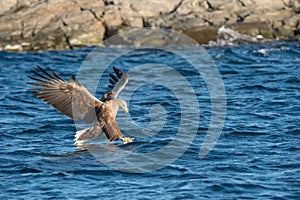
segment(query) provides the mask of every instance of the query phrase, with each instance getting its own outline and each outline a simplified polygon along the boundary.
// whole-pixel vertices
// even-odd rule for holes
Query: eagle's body
[[[110,141],[121,139],[126,143],[133,140],[133,138],[127,138],[123,136],[115,120],[119,107],[123,108],[125,112],[129,112],[125,101],[117,98],[120,91],[124,88],[128,81],[128,77],[118,69],[114,67],[114,70],[117,76],[110,74],[111,79],[108,81],[112,84],[108,86],[112,89],[103,95],[102,99],[100,100],[95,97],[72,75],[70,82],[65,81],[49,68],[47,71],[38,66],[40,72],[32,71],[38,78],[30,76],[29,77],[37,82],[28,84],[38,86],[40,87],[32,89],[36,91],[35,95],[47,103],[51,105],[63,114],[75,120],[83,119],[87,123],[93,123],[93,126],[84,130],[77,131],[75,137],[75,144],[78,145],[89,139],[99,137],[103,132]]]

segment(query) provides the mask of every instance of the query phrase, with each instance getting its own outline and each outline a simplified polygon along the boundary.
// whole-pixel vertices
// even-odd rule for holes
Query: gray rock
[[[6,12],[10,10],[17,4],[17,0],[7,0],[3,1],[0,1],[0,15],[2,15]]]
[[[157,0],[148,1],[144,0],[53,0],[6,0],[0,2],[0,49],[8,51],[27,51],[45,49],[66,49],[98,44],[102,43],[104,39],[133,28],[152,27],[160,27],[174,29],[186,34],[202,44],[218,38],[218,30],[222,27],[227,27],[243,35],[256,36],[272,39],[278,39],[286,37],[299,37],[300,21],[300,0],[294,0],[200,0],[167,0],[163,1]],[[173,40],[166,36],[160,37],[148,29],[152,34],[145,34],[146,38],[136,36],[138,41],[133,42],[134,37],[120,36],[120,40],[137,45],[147,44],[149,40],[158,45],[168,44]]]

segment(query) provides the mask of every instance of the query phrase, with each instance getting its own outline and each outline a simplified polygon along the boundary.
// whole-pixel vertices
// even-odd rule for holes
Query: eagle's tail
[[[96,124],[94,126],[83,130],[77,131],[75,135],[74,144],[77,146],[83,145],[84,142],[89,139],[95,138],[101,135],[102,134],[102,130],[100,126]]]

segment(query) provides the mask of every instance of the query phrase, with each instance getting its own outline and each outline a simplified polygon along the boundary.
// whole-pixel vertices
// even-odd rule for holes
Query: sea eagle
[[[119,107],[123,108],[126,113],[128,112],[126,101],[116,98],[128,82],[128,76],[117,68],[113,67],[116,76],[110,72],[109,86],[110,90],[104,94],[101,100],[98,99],[94,96],[72,75],[69,82],[65,81],[50,68],[44,69],[37,65],[38,71],[32,70],[30,71],[36,76],[27,76],[36,82],[27,82],[31,85],[38,86],[37,88],[33,88],[34,95],[41,99],[45,102],[50,105],[63,114],[75,120],[83,119],[84,122],[88,124],[93,123],[93,126],[87,129],[77,131],[75,137],[75,145],[81,146],[86,140],[98,137],[103,133],[104,133],[110,142],[116,140],[121,139],[124,144],[133,141],[134,138],[124,137],[119,128],[116,122],[116,117]]]

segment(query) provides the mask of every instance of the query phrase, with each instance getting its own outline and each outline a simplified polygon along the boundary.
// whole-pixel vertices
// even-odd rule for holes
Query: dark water
[[[95,158],[88,150],[76,148],[73,144],[74,133],[76,129],[73,121],[60,114],[40,100],[33,97],[28,90],[27,77],[36,64],[53,67],[62,77],[69,79],[70,74],[75,74],[91,48],[71,51],[58,51],[31,53],[10,53],[0,52],[0,157],[0,199],[38,199],[47,198],[70,199],[129,199],[198,199],[202,198],[221,199],[296,199],[300,197],[300,50],[299,41],[294,42],[278,42],[228,47],[210,47],[206,49],[219,69],[225,85],[227,101],[227,111],[225,124],[221,136],[213,150],[203,159],[199,159],[199,149],[209,125],[209,120],[211,116],[209,94],[203,81],[196,79],[196,75],[187,71],[185,75],[192,85],[199,88],[200,122],[197,135],[190,146],[183,155],[171,164],[159,170],[140,174],[128,173],[112,169]],[[170,102],[163,105],[167,112],[171,113],[161,135],[140,139],[138,144],[129,147],[141,152],[150,152],[166,144],[173,129],[178,129],[179,118],[176,94],[159,98],[161,88],[155,85],[148,85],[149,93],[135,97],[129,104],[130,111],[134,119],[139,123],[146,126],[150,118],[143,109],[147,108],[147,98],[160,102],[163,98],[170,98]],[[141,64],[148,55],[143,52],[118,62],[126,69],[131,64]],[[177,62],[159,53],[153,59],[159,62],[167,59],[170,63]],[[113,48],[108,48],[101,51],[102,55],[109,56],[120,50]],[[178,70],[185,71],[187,67],[179,61],[176,65]],[[188,56],[198,57],[192,50]],[[99,93],[104,92],[106,88],[100,87]],[[150,68],[146,73],[155,74]],[[144,96],[140,102],[137,97]],[[121,129],[127,124],[122,124]]]

